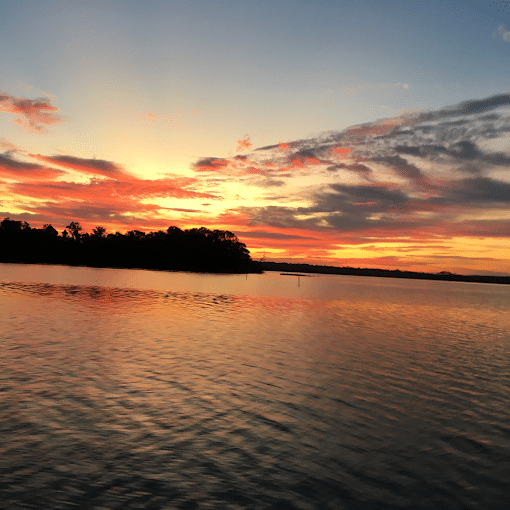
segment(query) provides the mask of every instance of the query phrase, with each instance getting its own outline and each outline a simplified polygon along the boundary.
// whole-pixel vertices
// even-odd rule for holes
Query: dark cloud
[[[357,203],[362,202],[372,202],[374,201],[382,203],[401,203],[409,200],[408,196],[400,190],[396,189],[390,189],[386,186],[356,185],[352,186],[340,184],[332,184],[331,188],[336,191],[339,195],[344,196]],[[328,196],[332,196],[329,193]]]
[[[21,162],[14,159],[9,154],[0,154],[0,176],[8,179],[21,180],[51,180],[66,174],[64,171],[46,167],[41,165],[27,162]]]
[[[112,178],[125,178],[128,174],[123,170],[121,166],[109,161],[97,159],[92,159],[80,158],[67,155],[45,156],[38,154],[31,154],[30,156],[40,161],[51,164],[55,164],[65,168],[88,174],[99,175]]]
[[[207,171],[217,171],[229,165],[229,160],[224,158],[209,157],[207,158],[203,158],[197,161],[196,163],[192,164],[192,168],[196,171],[202,172]]]
[[[265,188],[277,187],[281,187],[285,185],[285,181],[277,179],[269,178],[270,177],[265,177],[263,178],[254,180],[249,183],[249,184],[260,187]]]
[[[441,145],[424,144],[420,146],[398,146],[394,147],[395,152],[399,154],[405,154],[413,156],[417,156],[425,158],[427,157],[432,158],[437,155],[442,154],[447,152],[447,148]]]
[[[315,230],[317,229],[317,220],[306,220],[295,218],[300,214],[308,212],[305,208],[296,208],[277,206],[267,206],[265,207],[241,207],[239,210],[248,216],[250,226],[268,226],[282,229],[295,228],[301,228]]]
[[[472,142],[466,141],[462,141],[451,145],[447,153],[457,159],[469,160],[473,160],[481,157],[481,153]]]
[[[334,172],[343,169],[345,169],[357,174],[364,179],[369,180],[372,173],[372,169],[360,163],[353,164],[349,164],[339,163],[339,164],[328,166],[327,169],[330,172]]]
[[[412,164],[411,164],[405,159],[398,155],[391,156],[377,157],[372,157],[371,161],[382,163],[384,163],[392,168],[399,175],[403,177],[408,179],[415,180],[423,179],[423,175],[419,168]]]
[[[510,165],[510,157],[502,152],[484,153],[479,150],[475,143],[466,140],[450,144],[448,147],[441,145],[403,146],[397,146],[393,149],[399,154],[405,154],[413,156],[417,156],[422,158],[435,159],[441,155],[446,155],[451,157],[456,160],[461,160],[467,162],[477,162],[500,166],[505,165]],[[469,172],[479,172],[483,168],[470,166]]]
[[[495,95],[485,99],[479,100],[471,100],[465,101],[457,105],[444,108],[434,112],[428,112],[420,114],[418,118],[420,122],[435,120],[452,117],[477,114],[485,111],[494,109],[498,107],[510,105],[510,94],[502,94],[500,95]]]
[[[451,182],[445,191],[443,197],[444,203],[454,204],[477,205],[492,205],[499,204],[508,206],[510,203],[510,183],[505,182],[486,177],[474,177]]]
[[[248,238],[263,239],[291,240],[316,240],[317,238],[305,236],[285,234],[281,233],[265,231],[246,231],[248,232],[241,231],[237,232],[238,237]]]

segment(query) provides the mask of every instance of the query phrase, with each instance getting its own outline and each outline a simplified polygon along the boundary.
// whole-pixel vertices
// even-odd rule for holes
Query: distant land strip
[[[342,267],[296,263],[274,262],[261,261],[261,266],[263,271],[276,271],[288,273],[312,273],[361,276],[431,280],[500,284],[510,284],[510,276],[478,275],[461,275],[443,271],[439,273],[430,273],[394,270]]]

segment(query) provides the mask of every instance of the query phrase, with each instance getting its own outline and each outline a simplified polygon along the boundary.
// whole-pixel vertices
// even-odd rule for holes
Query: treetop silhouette
[[[28,223],[5,218],[0,224],[0,262],[45,263],[107,267],[136,268],[209,272],[230,272],[237,273],[262,272],[259,264],[251,259],[245,244],[239,241],[236,235],[230,231],[210,230],[204,227],[183,230],[171,225],[167,230],[147,233],[137,230],[133,230],[126,233],[108,233],[104,227],[96,225],[91,234],[84,232],[79,222],[71,222],[60,235],[52,225],[46,223],[42,229],[31,228]]]

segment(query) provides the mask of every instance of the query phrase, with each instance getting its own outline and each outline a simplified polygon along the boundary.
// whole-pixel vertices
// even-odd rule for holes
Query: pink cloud
[[[9,113],[19,116],[13,121],[23,126],[30,132],[42,133],[47,131],[43,125],[51,125],[63,122],[63,117],[57,114],[58,108],[52,105],[50,98],[39,98],[34,100],[12,96],[6,93],[0,93],[0,112]]]

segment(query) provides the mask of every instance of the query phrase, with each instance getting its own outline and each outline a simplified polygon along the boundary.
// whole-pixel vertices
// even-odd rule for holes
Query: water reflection
[[[250,275],[248,280],[203,275],[184,289],[182,275],[162,275],[154,286],[153,273],[140,285],[141,274],[96,272],[94,286],[78,283],[86,268],[56,281],[28,282],[12,277],[0,283],[0,410],[2,479],[0,500],[12,508],[57,507],[122,508],[505,508],[510,465],[506,461],[510,445],[508,402],[510,398],[510,343],[506,329],[510,319],[509,292],[478,285],[470,296],[445,282],[378,282],[321,278],[301,280],[301,287],[279,287],[278,275]],[[131,286],[98,285],[115,279]]]

